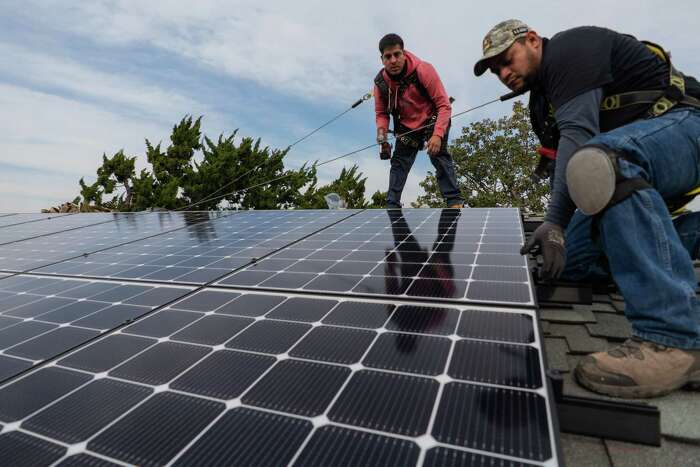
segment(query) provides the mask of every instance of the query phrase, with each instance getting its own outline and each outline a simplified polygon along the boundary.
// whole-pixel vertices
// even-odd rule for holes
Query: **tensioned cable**
[[[197,202],[187,206],[183,209],[197,205],[207,201],[210,201],[246,191],[275,182],[293,175],[292,172],[284,175],[221,195]],[[484,107],[496,102],[502,102],[518,96],[524,93],[524,91],[518,92],[514,91],[476,106],[472,107],[451,116],[451,118],[455,118]],[[334,162],[338,160],[358,153],[379,145],[379,143],[374,143],[340,155],[313,165],[315,167],[319,167]],[[434,126],[436,122],[433,122],[400,134],[394,135],[395,141],[406,135]]]
[[[314,134],[336,121],[349,112],[357,107],[365,101],[373,97],[371,92],[364,95],[349,107],[332,118],[295,141],[286,148],[287,152],[296,145],[307,139]],[[203,199],[195,203],[189,204],[175,211],[181,211],[200,204],[217,199],[214,195],[215,195],[262,166],[269,162],[269,158],[256,165],[244,173],[223,185]]]

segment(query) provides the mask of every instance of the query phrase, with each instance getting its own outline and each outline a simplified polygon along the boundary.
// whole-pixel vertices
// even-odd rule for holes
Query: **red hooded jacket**
[[[410,129],[415,129],[425,124],[426,120],[432,116],[433,108],[437,110],[437,119],[432,135],[444,138],[451,115],[451,107],[448,95],[435,69],[430,63],[423,61],[408,51],[404,50],[407,65],[405,76],[416,70],[419,80],[431,98],[432,102],[426,99],[413,83],[407,87],[401,96],[397,96],[398,81],[393,81],[387,71],[382,69],[382,74],[389,88],[388,97],[393,100],[399,98],[395,104],[398,108],[402,125]],[[376,120],[376,127],[388,130],[390,117],[388,112],[389,102],[386,102],[375,84],[374,92]]]

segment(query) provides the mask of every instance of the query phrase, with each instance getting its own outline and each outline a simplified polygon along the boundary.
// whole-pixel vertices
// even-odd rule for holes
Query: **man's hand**
[[[528,253],[539,254],[543,255],[543,265],[542,267],[543,279],[548,280],[553,280],[558,278],[564,270],[566,259],[565,241],[563,229],[559,226],[550,222],[544,222],[534,232],[527,243],[521,248],[520,253],[524,255]]]
[[[384,128],[377,128],[377,135],[376,139],[377,143],[381,145],[382,144],[387,142],[387,130]]]
[[[426,147],[428,154],[432,157],[439,153],[442,143],[442,138],[434,134],[427,143]]]

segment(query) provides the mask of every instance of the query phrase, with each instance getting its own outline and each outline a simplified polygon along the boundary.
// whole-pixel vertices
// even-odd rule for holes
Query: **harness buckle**
[[[601,104],[601,110],[612,110],[616,109],[620,107],[620,94],[614,94],[616,95],[611,95],[604,98]]]

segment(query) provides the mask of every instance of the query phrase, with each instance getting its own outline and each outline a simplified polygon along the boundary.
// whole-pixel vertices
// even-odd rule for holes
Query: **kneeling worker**
[[[518,19],[498,23],[483,39],[483,56],[473,67],[477,77],[488,69],[513,91],[530,91],[531,124],[543,142],[543,131],[553,119],[557,136],[553,191],[544,222],[520,252],[542,252],[545,276],[581,281],[608,271],[626,300],[625,315],[632,325],[633,338],[606,352],[597,352],[581,360],[575,371],[578,381],[591,390],[617,397],[651,397],[667,393],[686,385],[700,384],[700,303],[695,293],[697,281],[690,258],[698,258],[700,213],[687,214],[673,221],[668,208],[700,185],[700,84],[692,77],[683,75],[672,66],[669,54],[659,46],[601,27],[577,27],[544,39]]]
[[[433,66],[405,50],[403,40],[397,34],[388,34],[379,41],[379,49],[384,67],[376,76],[374,89],[377,135],[377,142],[382,145],[382,159],[390,158],[390,150],[386,141],[390,115],[393,119],[394,131],[396,135],[412,132],[398,138],[391,162],[389,185],[387,200],[389,208],[401,208],[401,195],[409,173],[417,154],[425,145],[431,161],[436,170],[436,176],[440,190],[449,208],[462,208],[464,202],[457,184],[453,161],[447,149],[451,112],[450,100],[438,75]],[[426,128],[410,132],[428,124]]]

